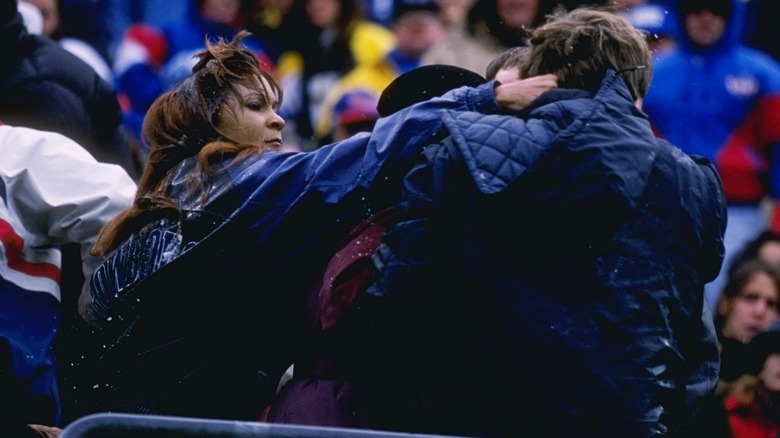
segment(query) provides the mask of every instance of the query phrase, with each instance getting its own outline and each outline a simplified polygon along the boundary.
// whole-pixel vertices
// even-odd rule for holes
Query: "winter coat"
[[[780,65],[769,56],[741,43],[745,2],[732,0],[733,12],[727,20],[724,35],[717,43],[704,49],[696,47],[684,31],[676,36],[676,48],[654,62],[653,79],[643,106],[658,134],[688,153],[704,156],[714,162],[723,180],[725,196],[730,203],[758,205],[767,195],[776,201],[780,195],[780,161],[777,149],[780,145]],[[780,229],[780,215],[775,214],[773,229]]]
[[[395,218],[374,258],[380,277],[360,302],[367,333],[364,378],[372,395],[371,419],[377,427],[471,436],[517,436],[543,430],[545,436],[669,436],[680,433],[717,382],[719,361],[714,327],[703,301],[703,285],[717,275],[722,261],[725,204],[718,175],[709,160],[689,157],[665,141],[656,139],[644,114],[635,107],[625,83],[610,71],[595,95],[577,89],[548,90],[518,117],[447,112],[443,115],[450,137],[424,150],[424,159],[406,175]]]
[[[777,397],[775,393],[769,392],[756,376],[745,374],[725,398],[721,407],[724,411],[728,421],[729,438],[776,438],[780,433],[780,423],[778,423],[778,415],[775,404]]]
[[[491,83],[477,88],[460,88],[446,97],[429,100],[379,120],[372,135],[362,134],[310,153],[268,152],[233,163],[209,178],[198,173],[195,157],[186,159],[173,170],[169,194],[181,204],[181,214],[161,219],[129,237],[94,274],[92,312],[96,326],[94,375],[83,386],[98,389],[87,394],[95,412],[105,410],[238,419],[257,419],[275,391],[279,377],[290,364],[298,332],[306,324],[298,306],[347,232],[375,209],[390,202],[385,198],[397,192],[395,173],[405,171],[422,146],[430,143],[442,125],[437,109],[497,111]],[[188,186],[192,183],[203,185],[191,195]]]
[[[98,161],[121,165],[135,180],[139,175],[139,171],[122,125],[122,115],[118,100],[111,85],[106,82],[87,64],[48,38],[26,32],[21,16],[17,13],[10,21],[0,24],[0,49],[6,58],[0,68],[0,120],[8,124],[58,132],[69,137],[87,149]]]
[[[103,224],[130,204],[135,191],[135,183],[119,166],[96,162],[82,147],[60,134],[20,127],[0,126],[0,242],[4,255],[0,261],[0,399],[4,407],[0,416],[0,436],[8,420],[19,424],[36,423],[52,426],[59,425],[63,414],[60,399],[59,381],[62,364],[58,364],[55,345],[60,331],[64,303],[75,303],[78,297],[63,297],[60,284],[62,263],[60,245],[68,243],[75,244],[83,258],[82,272],[87,278],[103,259],[89,256],[89,252]]]

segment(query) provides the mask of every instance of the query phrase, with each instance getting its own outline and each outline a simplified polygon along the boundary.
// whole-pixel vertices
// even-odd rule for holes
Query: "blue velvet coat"
[[[91,310],[97,333],[89,340],[96,348],[86,354],[83,388],[90,388],[80,401],[85,411],[116,411],[255,420],[275,392],[277,380],[290,363],[303,313],[299,306],[308,287],[315,281],[342,238],[358,222],[395,199],[399,177],[408,170],[413,158],[442,131],[441,110],[497,112],[492,82],[479,87],[456,89],[444,97],[426,101],[379,120],[372,134],[362,134],[308,153],[268,152],[227,165],[210,178],[198,171],[195,157],[186,159],[173,170],[169,194],[179,201],[182,214],[165,217],[129,237],[95,273],[92,279],[93,300]]]
[[[365,378],[371,388],[375,424],[386,428],[472,436],[683,436],[701,401],[716,385],[719,361],[712,320],[703,303],[703,285],[717,275],[722,260],[725,204],[719,177],[709,160],[689,157],[667,142],[655,138],[645,115],[635,107],[624,81],[609,72],[597,93],[564,89],[549,90],[519,117],[445,111],[444,120],[450,137],[425,149],[422,160],[406,176],[395,220],[374,258],[380,276],[361,305],[369,337]]]

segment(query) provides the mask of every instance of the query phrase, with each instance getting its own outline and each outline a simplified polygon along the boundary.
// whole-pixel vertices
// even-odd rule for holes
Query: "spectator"
[[[252,9],[253,2],[249,0],[197,0],[189,10],[189,14],[181,20],[175,20],[163,25],[160,30],[164,33],[168,55],[160,73],[165,91],[169,90],[179,81],[189,76],[194,65],[194,55],[202,50],[204,46],[204,39],[208,38],[213,41],[219,38],[230,39],[245,26],[245,14]],[[263,42],[250,34],[245,40],[245,45],[253,50],[265,69],[274,72],[275,66],[270,57],[266,54]]]
[[[242,32],[233,40],[211,43],[199,55],[192,75],[158,98],[145,115],[143,133],[152,148],[132,207],[122,212],[104,227],[92,252],[109,258],[92,277],[92,300],[81,312],[98,330],[84,353],[87,380],[78,385],[87,389],[86,412],[112,411],[256,420],[273,396],[280,376],[289,366],[300,328],[297,306],[347,232],[394,193],[395,176],[423,146],[418,139],[427,139],[441,128],[438,109],[497,111],[501,108],[516,111],[553,83],[548,77],[498,86],[458,89],[444,97],[421,103],[377,122],[374,131],[307,153],[281,152],[284,121],[276,112],[282,93],[271,74],[261,69],[256,57],[239,43],[246,34]],[[212,291],[228,291],[229,297],[217,298]],[[260,337],[247,344],[248,332]],[[257,290],[257,278],[263,278],[265,286]],[[170,324],[171,315],[176,314],[176,324]]]
[[[646,1],[630,8],[625,12],[625,16],[633,26],[645,32],[648,46],[654,55],[654,59],[664,55],[674,46],[676,31],[674,28],[673,20],[669,17],[668,7],[664,3],[657,1]]]
[[[280,113],[288,122],[286,141],[295,144],[303,151],[312,150],[319,146],[316,136],[316,126],[321,117],[325,96],[349,71],[360,65],[374,65],[391,50],[395,42],[392,33],[384,27],[366,19],[356,0],[302,0],[294,4],[283,25],[288,48],[279,59],[278,69],[286,97]]]
[[[749,348],[750,355],[753,366],[751,373],[744,376],[736,382],[733,388],[726,397],[724,403],[729,425],[729,438],[777,437],[780,432],[780,413],[778,401],[780,397],[780,346],[779,327],[775,326],[757,335],[750,341]]]
[[[98,50],[85,40],[63,34],[61,22],[61,17],[59,9],[60,5],[60,0],[20,0],[20,3],[28,3],[33,5],[41,11],[43,18],[43,25],[40,33],[58,42],[61,46],[81,59],[91,67],[109,84],[113,84],[113,74],[105,57],[98,52]]]
[[[765,230],[744,246],[736,253],[732,259],[731,264],[727,267],[729,275],[737,265],[743,261],[755,258],[760,258],[780,268],[780,234],[770,230]]]
[[[303,338],[297,345],[292,379],[284,384],[264,419],[270,422],[338,427],[371,428],[363,410],[361,389],[357,381],[356,358],[360,351],[354,347],[362,343],[361,331],[355,320],[354,299],[374,277],[374,271],[370,259],[383,234],[386,225],[392,217],[392,208],[385,208],[366,218],[346,235],[325,268],[322,275],[309,290],[305,298],[306,329]],[[460,86],[477,86],[487,81],[475,73],[452,66],[424,66],[401,75],[384,89],[379,103],[371,106],[381,108],[384,116],[419,102],[434,98]]]
[[[753,336],[760,332],[768,329],[778,318],[780,307],[780,270],[766,261],[757,259],[748,259],[734,267],[719,299],[715,316],[715,325],[721,348],[721,369],[720,380],[731,383],[747,371],[745,347]]]
[[[398,76],[418,67],[424,53],[445,36],[445,28],[435,0],[396,0],[394,6],[391,27],[395,42],[393,49],[374,63],[365,62],[355,67],[339,80],[327,94],[324,99],[316,129],[316,134],[320,144],[327,144],[330,140],[325,136],[333,123],[332,116],[334,103],[343,95],[357,88],[368,88],[378,96],[386,86]]]
[[[296,2],[293,0],[258,0],[246,24],[246,28],[261,41],[262,41],[268,55],[274,64],[278,64],[279,58],[286,49],[289,42],[288,30],[285,22],[288,18],[288,15],[292,10]]]
[[[505,49],[517,46],[524,46],[531,30],[542,24],[558,3],[554,0],[477,0],[469,10],[465,26],[451,29],[445,38],[429,50],[422,58],[421,64],[445,64],[463,67],[478,73],[483,72],[486,65]]]
[[[3,408],[0,412],[0,435],[11,437],[32,436],[29,424],[56,427],[62,426],[62,408],[58,381],[65,367],[54,353],[66,302],[75,303],[79,297],[64,295],[73,292],[60,288],[61,258],[59,246],[68,243],[77,244],[83,258],[83,274],[87,278],[102,259],[88,255],[101,226],[111,217],[130,204],[135,188],[133,181],[120,167],[98,162],[76,143],[60,134],[4,125],[0,129],[0,238],[5,254],[0,264],[0,398]],[[89,288],[86,284],[83,296],[89,298]]]
[[[725,222],[725,202],[717,172],[709,160],[689,157],[668,142],[656,138],[640,106],[651,80],[651,56],[643,35],[617,14],[582,7],[553,19],[530,34],[528,56],[519,77],[556,73],[560,88],[547,91],[518,116],[442,113],[446,132],[425,148],[418,162],[405,176],[392,221],[373,259],[379,277],[358,300],[359,320],[365,320],[365,363],[361,364],[370,421],[387,429],[464,436],[514,437],[522,430],[543,430],[545,436],[685,436],[704,401],[715,387],[719,363],[715,331],[702,294],[704,283],[715,277],[720,266]]]
[[[111,85],[101,79],[95,71],[78,58],[49,39],[38,35],[31,35],[26,31],[15,0],[0,0],[0,46],[9,58],[0,70],[0,119],[9,124],[57,132],[66,135],[84,147],[99,161],[121,165],[133,178],[137,177],[139,164],[128,144],[126,133],[122,124],[121,112],[116,95]]]
[[[725,243],[725,267],[729,264],[735,252],[764,229],[780,230],[780,215],[776,214],[776,201],[780,193],[780,167],[778,148],[780,144],[780,65],[770,57],[740,43],[743,20],[743,2],[739,0],[680,0],[675,11],[679,16],[681,33],[676,42],[676,47],[656,62],[653,82],[643,105],[657,134],[677,145],[687,153],[701,155],[715,162],[722,180],[729,207]],[[725,268],[714,281],[706,286],[706,298],[713,311],[727,274]],[[769,220],[762,205],[765,200],[771,211]]]
[[[368,90],[357,89],[352,91],[345,93],[334,106],[334,113],[335,125],[330,136],[333,141],[340,141],[346,139],[359,132],[371,132],[376,121],[380,117],[376,109],[378,98],[373,92]]]

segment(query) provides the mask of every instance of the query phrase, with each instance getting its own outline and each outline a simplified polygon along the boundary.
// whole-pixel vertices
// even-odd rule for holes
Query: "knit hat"
[[[337,124],[342,125],[347,125],[355,123],[375,121],[379,118],[379,114],[376,109],[378,98],[375,94],[367,90],[359,89],[355,89],[344,93],[335,104],[333,109],[334,119]]]
[[[382,92],[376,109],[382,117],[387,116],[416,103],[440,96],[451,90],[464,86],[474,87],[486,83],[486,79],[480,75],[470,70],[455,66],[443,64],[433,64],[416,68],[401,75],[394,79]]]
[[[780,321],[776,322],[765,331],[758,333],[749,341],[748,348],[748,354],[750,366],[750,372],[757,375],[762,369],[767,357],[773,353],[780,353]]]

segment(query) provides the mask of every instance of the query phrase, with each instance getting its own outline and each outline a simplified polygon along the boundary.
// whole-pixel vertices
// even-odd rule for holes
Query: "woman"
[[[506,109],[518,110],[555,83],[548,77],[494,87],[494,83],[454,90],[443,97],[408,107],[378,121],[372,135],[360,134],[310,153],[281,152],[283,120],[277,113],[283,94],[274,78],[260,67],[254,54],[241,46],[242,32],[229,42],[208,43],[193,69],[193,74],[154,102],[144,120],[143,135],[151,151],[133,205],[104,226],[92,252],[109,257],[92,278],[92,300],[81,308],[82,315],[96,326],[95,350],[86,353],[84,413],[102,411],[150,413],[232,419],[256,419],[273,396],[280,376],[288,366],[304,323],[299,306],[307,289],[318,279],[343,236],[362,219],[393,201],[398,181],[408,164],[442,127],[439,109],[499,111],[498,102]]]
[[[745,348],[750,339],[758,333],[768,329],[778,318],[780,305],[780,272],[777,267],[762,259],[748,259],[733,268],[718,302],[714,321],[721,349],[721,373],[720,377],[722,381],[733,381],[745,372]]]
[[[730,268],[726,284],[718,300],[714,319],[721,359],[719,380],[715,391],[707,401],[702,419],[697,425],[698,436],[721,437],[729,436],[729,421],[724,403],[726,398],[731,392],[744,390],[744,385],[739,381],[751,373],[751,360],[748,346],[752,339],[778,321],[778,308],[780,301],[780,271],[772,263],[757,257],[752,258],[746,257]]]

